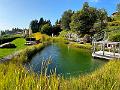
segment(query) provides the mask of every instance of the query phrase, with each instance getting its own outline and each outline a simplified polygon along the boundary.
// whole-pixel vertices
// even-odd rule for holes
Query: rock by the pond
[[[1,45],[0,44],[0,48],[16,48],[15,44],[13,44],[9,42],[10,43],[5,43]]]

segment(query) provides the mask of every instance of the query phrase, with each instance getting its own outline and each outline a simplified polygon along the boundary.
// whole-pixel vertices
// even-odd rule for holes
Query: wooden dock
[[[108,60],[115,59],[120,59],[120,42],[112,42],[105,40],[107,41],[97,41],[99,42],[93,41],[92,43],[93,47],[93,51],[92,56],[95,58],[108,59]]]
[[[92,56],[95,58],[106,59],[108,60],[113,59],[120,59],[120,54],[118,53],[109,52],[105,51],[104,52],[102,51],[97,51],[93,53],[92,52]],[[103,53],[104,53],[104,54],[103,55]]]

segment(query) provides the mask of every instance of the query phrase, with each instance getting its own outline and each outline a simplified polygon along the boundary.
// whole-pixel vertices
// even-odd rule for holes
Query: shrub
[[[16,36],[4,36],[6,37],[1,37],[0,40],[0,44],[1,44],[13,41],[14,40],[17,38],[20,38]]]
[[[70,45],[77,48],[86,49],[92,50],[90,49],[92,49],[92,45],[88,44],[90,43],[82,44],[74,43]]]
[[[42,26],[41,31],[42,34],[52,35],[52,26],[48,24],[46,24]]]
[[[108,25],[111,26],[120,26],[120,21],[112,21],[114,22],[109,22]]]
[[[64,31],[61,31],[59,36],[61,37],[65,37],[68,32],[66,30],[62,30]]]
[[[45,46],[45,44],[39,44],[37,45],[31,46],[24,49],[18,52],[18,54],[12,58],[13,63],[14,62],[21,63],[26,63],[30,61],[33,55],[37,53],[38,51],[42,50]],[[19,59],[18,60],[18,58],[19,58]]]
[[[0,48],[16,48],[15,44],[9,43],[5,43],[7,44],[2,45]]]
[[[91,42],[91,38],[90,35],[86,34],[83,39],[83,42],[86,43],[90,43]]]
[[[110,42],[111,41],[118,42],[120,41],[120,34],[115,34],[117,35],[113,35],[109,37]]]

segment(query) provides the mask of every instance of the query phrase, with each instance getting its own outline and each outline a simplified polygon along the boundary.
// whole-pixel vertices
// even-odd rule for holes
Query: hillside
[[[110,41],[120,41],[119,36],[120,38],[120,13],[113,13],[111,17],[111,20],[109,20],[108,25],[106,30],[107,32],[108,37]]]

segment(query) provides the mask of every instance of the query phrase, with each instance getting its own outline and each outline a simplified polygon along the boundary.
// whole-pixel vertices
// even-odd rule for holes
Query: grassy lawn
[[[0,49],[0,58],[2,58],[17,51],[26,47],[24,44],[25,43],[25,39],[21,38],[17,38],[19,39],[15,39],[15,40],[11,42],[16,45],[16,48],[9,49],[5,48],[6,49]]]
[[[80,44],[75,42],[76,43],[71,44],[71,46],[78,48],[88,49],[92,49],[92,45],[89,43],[84,44]]]

